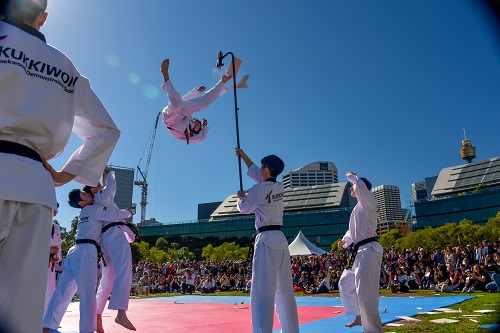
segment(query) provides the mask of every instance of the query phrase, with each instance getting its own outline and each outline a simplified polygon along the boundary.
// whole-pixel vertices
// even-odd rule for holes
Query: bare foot
[[[231,79],[233,77],[230,75],[226,74],[222,76],[221,79],[222,82],[225,83]]]
[[[164,78],[164,80],[165,82],[169,80],[169,71],[168,73],[169,65],[169,59],[166,59],[162,61],[161,68],[160,70]]]
[[[98,314],[97,315],[97,333],[103,333],[105,332],[102,324],[102,315]]]
[[[199,86],[197,90],[200,92],[202,92],[207,88],[205,86],[200,86],[200,88]]]
[[[362,325],[361,320],[361,316],[356,316],[356,318],[353,322],[346,324],[345,325],[345,326],[350,328],[351,327],[358,326]]]
[[[126,312],[123,310],[119,310],[116,319],[115,317],[115,322],[120,325],[130,330],[135,331],[136,331],[136,329],[132,323],[129,320],[126,315]]]

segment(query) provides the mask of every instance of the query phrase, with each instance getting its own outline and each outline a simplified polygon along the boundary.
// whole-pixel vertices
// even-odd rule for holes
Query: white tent
[[[321,255],[327,252],[311,243],[300,230],[293,242],[289,246],[289,251],[291,256],[298,256],[316,254]]]

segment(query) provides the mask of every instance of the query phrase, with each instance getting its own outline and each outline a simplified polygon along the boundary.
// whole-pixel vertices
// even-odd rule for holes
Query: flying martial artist
[[[362,325],[364,332],[383,332],[382,324],[378,310],[379,300],[379,286],[380,270],[383,252],[383,248],[377,241],[376,233],[377,227],[378,205],[376,200],[371,192],[371,183],[365,178],[359,178],[354,172],[345,174],[350,183],[351,196],[355,197],[358,201],[353,210],[350,217],[348,230],[338,244],[339,249],[346,248],[352,245],[353,250],[348,260],[348,265],[344,270],[339,281],[339,291],[346,315],[352,315],[356,316],[354,321],[344,325],[348,327]]]
[[[45,315],[48,305],[53,294],[56,288],[56,272],[55,268],[56,264],[62,260],[62,251],[61,247],[62,245],[61,230],[59,225],[53,222],[52,226],[51,235],[50,245],[49,260],[46,292],[44,314]],[[54,217],[58,214],[59,203],[57,203],[57,208],[52,212]]]
[[[162,114],[163,122],[172,135],[178,139],[188,143],[193,142],[200,142],[204,140],[209,132],[210,128],[206,119],[199,120],[191,115],[206,108],[220,96],[229,91],[225,83],[232,78],[232,65],[236,74],[241,63],[241,59],[235,58],[234,64],[232,63],[216,85],[204,93],[206,87],[202,86],[193,89],[184,96],[182,98],[172,84],[169,74],[169,69],[170,59],[164,59],[161,65],[161,71],[164,81],[160,88],[167,94],[169,100],[168,105],[163,109]]]
[[[111,295],[108,308],[119,311],[114,321],[128,329],[135,331],[135,328],[128,318],[126,312],[128,310],[129,298],[132,282],[132,257],[130,245],[135,239],[135,235],[126,224],[125,220],[115,221],[103,221],[100,245],[103,257],[106,265],[101,264],[102,272],[102,277],[100,281],[96,297],[97,301],[97,332],[104,332],[102,324],[102,314],[109,296]],[[114,201],[117,188],[115,172],[106,167],[103,177],[102,186],[94,187],[84,187],[85,192],[91,194],[94,198],[94,203],[107,207],[118,208]]]
[[[94,203],[93,197],[79,189],[74,189],[68,193],[68,202],[71,207],[81,209],[78,220],[75,243],[69,250],[64,263],[64,269],[48,307],[43,323],[43,333],[50,333],[50,329],[57,330],[69,304],[77,290],[80,303],[80,313],[79,332],[95,332],[97,328],[96,289],[98,281],[98,258],[99,250],[98,243],[101,235],[102,221],[116,221],[131,217],[131,211],[102,206]]]
[[[252,265],[251,294],[250,298],[252,318],[252,333],[271,333],[273,329],[274,312],[275,308],[283,333],[299,333],[299,326],[297,308],[294,295],[290,256],[287,239],[280,230],[283,223],[283,215],[284,207],[283,198],[284,190],[283,185],[275,179],[284,170],[284,163],[277,155],[268,155],[262,159],[260,168],[252,162],[242,149],[236,148],[236,155],[244,161],[248,168],[247,175],[257,183],[248,192],[238,191],[237,209],[244,214],[255,213],[255,227],[258,232],[255,238]]]

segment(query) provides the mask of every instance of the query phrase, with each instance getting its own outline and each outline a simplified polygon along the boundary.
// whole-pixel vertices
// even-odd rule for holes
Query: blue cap
[[[268,155],[261,160],[261,164],[262,164],[270,168],[272,172],[274,177],[277,177],[284,169],[284,163],[278,156],[274,155]]]

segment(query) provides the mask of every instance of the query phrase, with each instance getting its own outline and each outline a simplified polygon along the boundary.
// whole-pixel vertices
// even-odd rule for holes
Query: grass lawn
[[[500,292],[491,293],[477,292],[469,294],[456,293],[443,293],[442,296],[462,296],[466,295],[475,297],[466,301],[449,307],[449,308],[462,311],[459,313],[443,313],[430,315],[426,314],[414,316],[421,321],[417,322],[400,321],[394,323],[404,323],[404,326],[396,327],[384,326],[384,332],[408,333],[411,332],[425,333],[429,332],[444,333],[481,332],[485,333],[494,331],[477,328],[478,326],[496,323],[500,323]],[[388,297],[406,297],[410,296],[441,297],[433,291],[412,290],[408,293],[402,293],[394,294],[389,290],[380,290],[380,295]],[[181,296],[181,293],[160,293],[158,294],[143,295],[132,298],[149,298],[162,297]],[[249,296],[249,294],[240,292],[233,291],[231,292],[217,292],[213,294],[209,294],[206,296]],[[443,318],[459,320],[459,323],[449,324],[438,324],[429,321]],[[311,295],[307,295],[314,297],[339,297],[339,292],[332,292],[327,294]],[[473,311],[486,309],[497,310],[494,312],[481,314]],[[302,292],[295,292],[296,296],[303,296]],[[203,295],[197,292],[192,295]],[[471,317],[467,315],[481,315]]]

